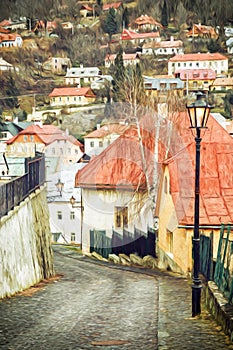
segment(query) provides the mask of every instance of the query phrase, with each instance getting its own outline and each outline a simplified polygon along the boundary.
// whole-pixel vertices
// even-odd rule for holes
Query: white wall
[[[42,279],[50,277],[54,274],[53,259],[53,255],[51,247],[51,238],[49,226],[48,208],[44,189],[38,190],[7,215],[0,219],[0,273],[0,298],[10,296],[31,286],[38,282]],[[43,250],[43,256],[41,253]]]
[[[151,209],[149,205],[147,196],[140,193],[134,193],[134,191],[110,190],[86,189],[82,189],[82,199],[84,207],[83,218],[83,251],[89,251],[90,243],[90,230],[94,229],[99,230],[105,230],[108,237],[111,237],[112,233],[112,229],[114,226],[114,206],[127,206],[129,214],[128,221],[128,230],[133,232],[134,226],[147,233],[147,225],[152,226],[153,221]]]

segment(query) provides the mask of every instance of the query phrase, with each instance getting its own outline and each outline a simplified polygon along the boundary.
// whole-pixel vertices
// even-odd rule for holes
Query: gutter
[[[201,225],[200,224],[199,229],[221,229],[222,225]],[[179,225],[178,228],[190,229],[194,229],[194,225]],[[223,226],[230,227],[233,231],[233,224],[227,224]]]

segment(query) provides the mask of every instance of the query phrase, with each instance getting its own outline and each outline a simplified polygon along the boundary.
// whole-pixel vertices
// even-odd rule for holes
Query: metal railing
[[[43,153],[33,158],[29,158],[25,160],[25,174],[22,176],[13,179],[7,182],[0,185],[0,218],[8,214],[8,212],[18,205],[24,200],[33,192],[45,183],[45,159]]]

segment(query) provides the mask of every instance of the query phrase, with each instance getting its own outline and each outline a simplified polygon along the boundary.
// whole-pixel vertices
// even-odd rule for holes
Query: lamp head
[[[213,107],[214,106],[209,105],[206,100],[206,95],[201,92],[197,92],[196,97],[196,101],[190,104],[191,105],[186,105],[186,109],[187,108],[190,121],[191,128],[195,128],[198,129],[202,128],[206,128],[207,122],[209,117],[210,111]]]

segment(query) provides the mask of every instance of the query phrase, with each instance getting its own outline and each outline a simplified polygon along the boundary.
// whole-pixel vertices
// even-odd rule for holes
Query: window
[[[103,142],[101,141],[99,141],[99,147],[103,147]]]
[[[167,231],[168,246],[168,248],[170,253],[173,253],[173,232],[172,232],[168,230]]]
[[[74,242],[75,240],[75,233],[71,233],[71,237],[70,238],[71,242]]]
[[[62,213],[63,212],[59,211],[58,210],[57,215],[58,220],[62,220]]]
[[[7,133],[5,132],[1,132],[0,134],[0,138],[7,138]]]
[[[28,138],[25,134],[23,138],[24,142],[27,142]]]
[[[63,148],[60,148],[60,153],[63,154]]]
[[[115,227],[118,228],[128,227],[128,208],[126,207],[115,207],[114,212],[115,223]]]
[[[75,212],[73,211],[71,212],[70,213],[70,220],[74,220],[75,218]]]
[[[30,135],[30,140],[33,141],[34,141],[34,135]]]
[[[55,148],[52,148],[52,154],[55,154]]]
[[[90,143],[90,147],[94,147],[94,141],[91,141]]]

